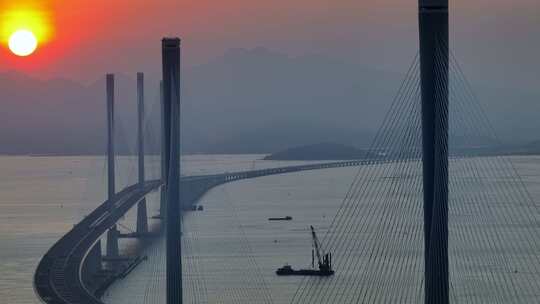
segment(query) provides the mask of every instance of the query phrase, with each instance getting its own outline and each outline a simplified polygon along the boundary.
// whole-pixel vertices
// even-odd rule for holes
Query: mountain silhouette
[[[208,63],[183,69],[182,74],[182,150],[187,153],[270,153],[291,147],[320,142],[332,142],[363,148],[368,146],[390,105],[404,75],[365,67],[315,54],[295,57],[259,47],[252,49],[232,49]],[[1,107],[0,154],[104,154],[106,136],[105,111],[105,77],[87,85],[60,79],[40,80],[15,72],[0,73]],[[481,87],[479,96],[488,99],[487,112],[502,137],[525,142],[534,140],[540,123],[535,117],[540,111],[537,92],[515,92]],[[116,106],[118,146],[119,153],[131,153],[135,152],[136,120],[136,97],[135,78],[119,74],[116,78],[117,102]],[[148,120],[148,150],[157,153],[159,149],[159,118],[160,114],[158,80],[148,79],[145,89]]]

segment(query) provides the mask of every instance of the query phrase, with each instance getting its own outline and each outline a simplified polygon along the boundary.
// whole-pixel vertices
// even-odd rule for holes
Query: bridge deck
[[[106,230],[113,225],[133,206],[137,203],[148,193],[156,189],[161,185],[161,181],[148,181],[142,190],[138,185],[131,186],[118,193],[114,202],[115,208],[109,211],[110,201],[106,201],[74,227],[51,248],[41,260],[35,273],[34,286],[37,294],[45,303],[82,303],[89,304],[102,302],[88,291],[82,282],[81,271],[86,254]]]
[[[74,227],[54,245],[50,249],[41,260],[36,270],[34,278],[34,287],[37,295],[44,303],[53,304],[103,304],[84,284],[82,278],[82,270],[87,254],[106,231],[117,222],[120,218],[149,193],[159,188],[163,182],[157,180],[146,182],[143,189],[138,185],[129,186],[117,194],[113,202],[106,201]],[[183,191],[182,198],[185,204],[191,204],[195,202],[210,189],[218,185],[239,180],[271,175],[289,173],[302,171],[364,165],[372,162],[364,160],[347,161],[282,167],[249,171],[197,176],[183,177],[181,181],[182,190],[186,188],[191,191]],[[114,208],[110,209],[112,203]]]

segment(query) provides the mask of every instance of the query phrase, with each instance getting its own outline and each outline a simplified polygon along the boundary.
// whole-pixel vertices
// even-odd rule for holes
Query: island
[[[351,160],[364,159],[368,157],[370,153],[354,147],[335,143],[317,143],[319,144],[314,144],[295,147],[274,153],[265,157],[264,160],[294,160],[299,161],[332,160]]]

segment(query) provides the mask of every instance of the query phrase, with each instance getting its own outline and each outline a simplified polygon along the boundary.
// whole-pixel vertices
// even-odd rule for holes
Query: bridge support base
[[[137,228],[136,230],[138,234],[144,234],[148,232],[147,208],[146,199],[144,199],[138,204],[137,215]]]
[[[106,255],[108,258],[112,258],[120,256],[119,255],[119,251],[118,238],[120,234],[120,233],[115,225],[108,230],[107,235],[107,242]]]

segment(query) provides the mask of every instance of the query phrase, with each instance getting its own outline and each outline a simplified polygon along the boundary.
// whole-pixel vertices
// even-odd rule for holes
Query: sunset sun
[[[0,5],[0,40],[5,47],[13,54],[19,57],[26,57],[35,53],[38,48],[44,48],[52,41],[54,34],[54,24],[51,12],[45,1],[11,1]]]
[[[36,49],[38,44],[37,38],[32,32],[27,30],[22,29],[15,32],[10,36],[9,41],[9,47],[12,52],[16,55],[22,57],[31,55]]]

